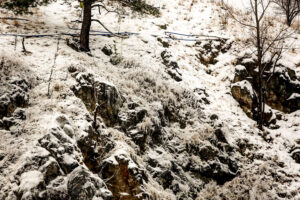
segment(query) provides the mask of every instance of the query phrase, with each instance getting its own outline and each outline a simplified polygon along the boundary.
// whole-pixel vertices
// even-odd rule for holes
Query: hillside
[[[4,8],[0,9],[0,181],[0,200],[22,200],[41,199],[130,200],[151,199],[155,200],[260,199],[265,200],[300,199],[300,31],[293,33],[293,47],[283,52],[266,106],[270,122],[263,130],[258,129],[256,121],[249,117],[248,107],[242,103],[251,100],[257,83],[245,80],[244,73],[255,74],[253,67],[255,58],[245,44],[251,35],[247,29],[228,16],[218,0],[148,0],[148,4],[158,9],[161,14],[156,16],[138,13],[116,1],[109,1],[105,4],[112,10],[117,9],[122,15],[104,12],[100,16],[96,9],[92,14],[114,32],[129,32],[129,38],[112,37],[97,23],[91,25],[90,54],[73,50],[70,46],[74,38],[70,35],[80,33],[80,24],[73,21],[80,20],[81,10],[78,1],[59,1],[32,9],[33,14],[16,15]],[[283,22],[273,19],[273,30]],[[27,20],[10,20],[5,17],[16,17]],[[24,37],[25,50],[22,43]]]

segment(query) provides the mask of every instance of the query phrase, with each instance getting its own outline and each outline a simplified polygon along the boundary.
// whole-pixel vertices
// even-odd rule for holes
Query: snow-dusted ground
[[[278,121],[280,128],[276,130],[268,130],[273,142],[267,142],[262,138],[263,134],[258,130],[254,121],[248,118],[231,95],[230,90],[235,68],[234,64],[239,53],[245,49],[235,42],[229,51],[217,57],[217,64],[206,66],[200,63],[196,55],[199,53],[194,41],[186,41],[166,40],[170,46],[167,50],[171,52],[172,58],[178,62],[182,76],[182,82],[177,82],[172,79],[166,73],[159,54],[166,49],[152,34],[164,37],[166,31],[171,31],[187,34],[220,36],[235,41],[239,38],[247,38],[247,31],[230,19],[225,28],[222,24],[225,12],[213,1],[204,0],[200,1],[165,0],[148,2],[154,5],[160,7],[162,15],[158,18],[150,16],[141,16],[125,10],[130,15],[120,19],[113,14],[104,15],[100,18],[111,30],[137,32],[141,35],[134,35],[127,39],[100,37],[91,37],[91,49],[92,57],[85,54],[74,51],[66,45],[65,36],[57,38],[30,38],[25,40],[27,50],[32,53],[25,55],[22,51],[21,39],[17,38],[18,42],[15,50],[15,38],[0,36],[0,57],[13,60],[33,72],[29,75],[37,78],[36,86],[30,91],[30,104],[26,111],[28,118],[23,128],[25,132],[18,137],[13,136],[7,131],[0,130],[0,152],[12,152],[16,159],[0,175],[0,182],[12,180],[15,172],[29,155],[37,140],[47,133],[50,128],[57,126],[55,119],[59,114],[64,114],[70,117],[75,128],[75,132],[81,132],[85,117],[88,112],[82,102],[76,98],[70,88],[75,82],[68,72],[68,67],[75,66],[98,75],[102,79],[113,83],[123,95],[137,101],[151,109],[155,108],[158,98],[177,99],[172,96],[170,91],[182,92],[184,90],[193,91],[198,88],[205,89],[211,103],[200,108],[203,121],[196,121],[185,130],[179,130],[179,124],[170,127],[184,142],[198,138],[203,138],[204,123],[210,123],[209,117],[213,114],[217,115],[218,119],[214,124],[222,124],[226,130],[226,138],[230,144],[236,145],[238,139],[246,139],[257,148],[255,154],[263,156],[263,160],[255,159],[252,163],[248,160],[240,171],[254,173],[268,162],[274,161],[285,163],[278,174],[287,174],[292,177],[290,182],[283,183],[282,187],[289,192],[300,191],[300,166],[292,159],[289,151],[300,137],[300,111],[283,115],[284,120]],[[23,16],[31,22],[21,22],[0,21],[0,33],[46,34],[65,33],[79,33],[67,27],[81,28],[70,21],[79,19],[80,12],[76,0],[69,5],[60,1],[34,10],[34,16]],[[108,57],[102,53],[101,49],[106,43],[116,47],[119,55],[123,57],[124,61],[135,63],[136,67],[132,68],[124,68],[122,64],[117,66],[111,64]],[[300,75],[300,50],[285,53],[283,60]],[[134,81],[138,76],[142,80],[148,77],[157,83],[157,90],[155,94],[141,94],[143,86]],[[39,171],[22,174],[21,186],[25,191],[28,184],[38,184]],[[50,75],[57,47],[58,51],[50,86],[51,98],[47,96]],[[120,151],[133,151],[133,147],[126,146],[120,138]],[[100,26],[93,25],[92,30],[102,30]],[[159,25],[167,25],[167,30],[162,30]],[[253,198],[256,194],[256,187],[252,188]],[[300,199],[300,194],[297,194],[293,199]],[[300,46],[299,38],[294,46]],[[193,110],[189,110],[192,116],[196,115]],[[270,199],[270,197],[261,197],[260,199]],[[160,199],[173,198],[165,196]],[[180,38],[187,38],[182,36],[174,36]],[[163,190],[157,186],[156,190]],[[253,185],[261,183],[258,181]]]

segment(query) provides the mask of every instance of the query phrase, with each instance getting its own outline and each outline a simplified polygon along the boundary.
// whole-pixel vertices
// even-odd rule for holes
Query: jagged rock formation
[[[239,103],[243,110],[250,118],[254,118],[255,110],[257,108],[258,104],[257,99],[258,101],[256,94],[253,90],[251,85],[248,81],[244,80],[244,81],[237,82],[232,86],[231,91],[233,96]]]
[[[247,115],[249,117],[253,119],[258,119],[258,113],[257,109],[258,103],[258,99],[257,95],[255,91],[254,92],[251,85],[247,80],[243,80],[232,85],[231,92],[233,96],[239,103],[243,110]],[[266,107],[263,121],[266,123],[270,123],[270,119],[271,120],[273,115],[272,110],[267,107]]]
[[[117,118],[118,112],[123,100],[118,91],[112,84],[95,79],[92,74],[80,74],[73,74],[76,76],[76,80],[78,84],[72,88],[72,89],[76,96],[80,98],[85,104],[88,110],[93,113],[97,105],[99,106],[97,110],[98,113],[102,118],[107,126],[111,126],[117,123]]]
[[[29,103],[29,90],[35,85],[36,79],[30,70],[23,67],[21,73],[19,63],[3,57],[0,63],[0,125],[0,129],[4,129],[9,130],[14,134],[19,135],[20,131],[18,127],[22,122],[24,120],[26,120],[26,115],[25,110]]]
[[[146,156],[146,162],[148,163],[147,172],[139,167],[139,164],[134,161],[127,153],[115,152],[109,157],[105,159],[106,155],[110,155],[118,145],[112,140],[111,136],[105,134],[101,128],[94,130],[91,126],[83,133],[81,133],[77,143],[81,151],[84,158],[84,162],[89,169],[95,173],[101,173],[103,178],[108,180],[108,188],[113,194],[113,199],[146,199],[151,197],[144,188],[144,184],[148,182],[150,177],[162,185],[164,189],[169,189],[175,194],[179,196],[183,199],[195,198],[200,186],[210,180],[214,180],[221,184],[231,180],[238,174],[238,161],[234,156],[239,151],[227,143],[225,134],[221,129],[217,129],[214,136],[210,141],[193,144],[189,143],[185,146],[181,146],[179,138],[175,137],[167,140],[169,134],[166,128],[177,122],[183,130],[188,126],[188,119],[184,118],[175,105],[170,104],[160,108],[156,111],[160,121],[149,129],[143,131],[136,127],[152,112],[140,105],[133,102],[121,103],[121,96],[114,87],[105,87],[112,92],[99,92],[99,103],[107,105],[101,108],[100,117],[104,118],[103,122],[124,132],[140,149],[137,151]],[[92,113],[91,104],[95,104],[93,99],[94,91],[91,80],[97,80],[93,75],[73,72],[76,76],[77,85],[72,88],[76,96],[82,99],[88,109]],[[204,90],[198,89],[197,95],[201,96],[200,101],[205,104],[209,104],[208,95]],[[171,156],[171,158],[169,166],[161,165],[161,160],[160,155]],[[112,114],[108,115],[104,114],[113,109],[118,115]],[[188,186],[187,192],[183,192],[183,188],[187,184]],[[115,94],[107,98],[107,93]],[[177,149],[172,147],[177,145],[181,147]],[[193,178],[186,175],[186,173],[193,175]],[[194,184],[194,181],[198,182],[198,186]],[[149,157],[145,155],[149,153]]]
[[[0,83],[0,120],[4,117],[11,117],[14,111],[19,107],[25,107],[28,105],[29,97],[27,93],[28,89],[29,86],[27,81],[23,79],[24,80],[14,80],[7,83]]]
[[[276,67],[274,73],[272,68],[265,72],[267,78],[263,79],[263,87],[266,88],[266,104],[272,108],[286,113],[290,113],[300,109],[300,85],[299,78],[297,78],[295,71],[285,66],[280,65]],[[245,80],[249,81],[254,90],[254,91],[258,91],[258,72],[256,69],[255,61],[246,56],[239,59],[238,62],[239,65],[236,68],[235,76],[233,82],[236,83]],[[249,106],[248,109],[252,109]]]
[[[167,68],[167,73],[175,80],[179,82],[182,81],[182,72],[181,74],[180,69],[178,63],[172,58],[172,54],[169,51],[165,50],[161,53],[161,57],[163,61],[163,63]]]
[[[1,107],[0,129],[0,200],[133,200],[198,200],[265,199],[270,200],[299,199],[300,195],[299,111],[295,111],[298,105],[297,67],[294,71],[284,67],[279,67],[270,83],[266,121],[274,123],[277,117],[276,125],[267,127],[261,132],[255,122],[247,117],[240,108],[251,118],[256,118],[257,96],[257,81],[249,78],[257,76],[253,60],[246,56],[240,59],[235,55],[241,52],[240,46],[244,41],[234,37],[245,33],[231,21],[226,29],[218,30],[218,23],[223,11],[215,1],[156,1],[162,14],[161,19],[133,13],[127,6],[145,9],[139,0],[124,0],[120,13],[130,17],[130,25],[121,17],[117,20],[112,12],[101,19],[114,32],[118,26],[121,31],[135,31],[140,34],[128,33],[130,37],[125,39],[103,38],[94,33],[90,40],[91,52],[87,54],[72,50],[77,48],[70,39],[66,44],[62,41],[66,36],[59,38],[46,37],[26,39],[26,43],[32,54],[22,53],[16,41],[0,38],[0,44],[7,48],[8,56],[0,52],[0,100]],[[76,24],[67,23],[78,17],[80,9],[77,1],[58,0],[37,10],[41,24],[33,20],[26,24],[26,34],[34,34],[35,28],[44,25],[41,31],[58,33],[63,32],[73,34],[67,27],[76,28]],[[13,22],[0,24],[0,29],[14,31],[23,30],[23,20],[15,30]],[[120,1],[107,1],[108,10],[113,10]],[[177,36],[171,36],[168,31],[182,32]],[[233,38],[232,40],[218,39],[217,36]],[[93,24],[91,34],[98,30]],[[285,112],[275,111],[270,108],[277,108]],[[53,54],[57,58],[53,64]],[[26,65],[32,72],[26,71]],[[211,37],[198,36],[207,34]],[[1,11],[0,17],[5,17]]]
[[[205,65],[214,64],[215,64],[218,62],[217,58],[221,53],[225,53],[230,49],[232,45],[232,41],[224,39],[215,39],[217,40],[201,41],[197,41],[195,45],[200,54],[196,55],[200,62]]]
[[[110,191],[106,188],[104,181],[96,175],[92,173],[89,169],[82,165],[82,156],[80,150],[72,137],[67,135],[70,131],[70,125],[67,118],[64,116],[59,116],[57,119],[59,126],[50,130],[50,132],[38,140],[38,144],[32,151],[29,157],[26,157],[26,161],[18,170],[15,176],[17,182],[19,183],[16,192],[17,198],[22,200],[29,199],[56,199],[61,200],[69,198],[74,199],[111,199],[112,195]],[[64,126],[64,130],[60,128]]]

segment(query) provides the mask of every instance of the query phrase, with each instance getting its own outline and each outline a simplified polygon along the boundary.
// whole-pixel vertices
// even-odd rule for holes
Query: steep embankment
[[[152,5],[160,7],[161,17],[142,16],[126,8],[122,9],[126,17],[120,19],[113,14],[98,16],[112,30],[136,32],[127,39],[91,36],[91,56],[72,50],[66,43],[67,36],[32,38],[25,39],[26,52],[22,52],[21,38],[1,36],[0,91],[0,199],[188,199],[298,199],[300,190],[299,155],[300,135],[299,110],[289,114],[281,113],[274,130],[266,128],[264,132],[258,130],[254,121],[248,118],[230,92],[237,72],[241,67],[239,61],[245,54],[242,44],[248,33],[230,19],[225,20],[224,10],[215,1],[150,1]],[[76,1],[69,4],[60,1],[34,10],[34,17],[26,16],[30,21],[14,21],[2,20],[0,27],[1,33],[14,33],[35,34],[78,33],[79,25],[70,21],[79,19],[80,11]],[[284,54],[283,62],[295,72],[295,76],[299,78],[299,50]],[[93,124],[96,105],[98,125]],[[97,25],[93,25],[92,30],[102,30]],[[183,36],[166,31],[188,34]],[[112,4],[113,9],[119,4]]]

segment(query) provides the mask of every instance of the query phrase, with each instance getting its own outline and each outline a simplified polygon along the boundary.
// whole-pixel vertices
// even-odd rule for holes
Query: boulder
[[[282,65],[277,65],[274,70],[272,67],[272,63],[264,63],[267,69],[264,73],[263,83],[262,83],[265,88],[266,94],[265,93],[266,104],[272,108],[286,113],[290,113],[300,109],[300,83],[295,71],[289,68]],[[241,82],[245,80],[249,81],[252,86],[254,91],[258,91],[259,78],[256,62],[250,55],[246,55],[238,59],[237,65],[235,71],[234,83]]]
[[[295,162],[300,164],[300,149],[297,149],[293,151],[291,157],[292,155],[292,157],[295,161]]]
[[[258,105],[258,98],[250,83],[246,80],[232,84],[231,91],[232,95],[239,104],[248,117],[253,119],[256,120],[258,119],[258,109],[257,111]],[[267,125],[273,124],[276,123],[276,118],[273,114],[272,109],[267,105],[265,105],[263,120],[263,122]]]
[[[0,119],[0,128],[3,128],[7,130],[10,130],[12,134],[16,135],[20,135],[22,132],[21,127],[19,125],[23,122],[21,121],[26,120],[26,117],[25,110],[20,108],[18,108],[13,112],[11,117],[3,117],[1,121]]]
[[[70,199],[91,200],[96,200],[94,199],[103,200],[107,200],[112,199],[112,195],[110,191],[107,190],[103,181],[98,177],[93,174],[87,169],[82,166],[78,166],[70,175],[69,179],[67,183],[68,194]]]
[[[170,188],[168,187],[172,186],[172,182],[174,181],[174,177],[173,173],[170,170],[167,170],[163,171],[163,172],[159,174],[158,179],[160,183],[163,187],[165,189]]]
[[[120,126],[121,124],[122,129],[126,131],[127,130],[134,128],[138,123],[142,122],[144,118],[147,114],[147,110],[143,108],[137,107],[133,108],[135,109],[128,109],[127,111],[123,111],[123,112],[119,114]]]
[[[27,81],[23,80],[24,81],[13,81],[10,83],[0,83],[0,119],[4,117],[8,117],[12,116],[12,113],[19,107],[25,107],[28,105],[29,99],[29,95],[27,94],[28,86],[29,88]]]
[[[110,58],[110,63],[113,65],[117,65],[121,63],[122,61],[122,57],[118,56],[119,55],[115,55]]]
[[[113,47],[110,45],[105,45],[102,49],[102,51],[105,55],[110,56],[113,54],[113,49],[112,51]]]
[[[21,199],[50,199],[45,196],[45,191],[47,188],[47,184],[48,184],[57,177],[63,174],[58,163],[51,155],[48,151],[41,147],[34,147],[29,153],[24,163],[20,167],[17,171],[15,178],[20,182],[16,195]],[[59,198],[56,199],[60,200]]]
[[[104,200],[110,200],[112,196],[111,192],[107,188],[104,182],[99,177],[84,166],[80,164],[81,157],[80,150],[76,145],[76,143],[59,127],[50,129],[50,132],[38,140],[38,146],[33,147],[31,151],[27,154],[28,156],[22,166],[18,170],[15,177],[21,183],[18,187],[16,194],[18,198],[23,200],[36,199],[41,199],[50,200],[54,199],[61,200],[69,199]]]
[[[221,53],[225,53],[231,48],[232,42],[232,41],[227,40],[223,39],[219,39],[217,40],[201,41],[197,41],[195,45],[196,46],[198,51],[199,51],[199,54],[197,55],[196,56],[202,64],[207,65],[211,64],[215,64],[218,62],[217,58],[220,54]]]
[[[157,38],[157,42],[158,40],[162,45],[164,48],[169,48],[170,46],[169,41],[166,39],[161,38]]]
[[[211,162],[210,162],[205,165],[201,165],[199,171],[199,173],[203,175],[205,177],[214,179],[218,184],[223,184],[226,182],[231,180],[237,175],[235,170],[233,171],[227,167],[229,166],[224,164],[218,161],[213,161]]]
[[[44,148],[50,152],[51,156],[55,158],[64,172],[65,173],[67,174],[74,170],[78,165],[79,167],[79,156],[75,153],[80,151],[79,150],[73,143],[70,137],[66,135],[66,133],[60,128],[52,128],[49,133],[45,135],[45,136],[38,140],[40,145],[40,146]]]
[[[18,195],[20,200],[24,200],[39,199],[39,192],[44,188],[43,175],[42,173],[36,170],[31,170],[33,171],[29,171],[22,174],[20,178],[20,184],[18,192]]]
[[[211,103],[208,99],[209,97],[209,96],[206,91],[205,89],[201,88],[196,88],[195,87],[194,92],[198,98],[201,104],[202,103],[203,103],[207,105]]]
[[[68,181],[67,177],[63,176],[58,176],[58,177],[50,182],[47,186],[46,190],[44,191],[43,192],[43,199],[50,200],[54,200],[52,199],[59,200],[64,200],[69,198],[69,196],[67,188],[67,181]]]
[[[245,81],[238,82],[232,85],[231,90],[231,92],[233,96],[237,101],[240,105],[243,110],[247,115],[249,117],[253,119],[255,117],[254,114],[256,113],[255,109],[256,109],[258,105],[256,93],[253,90],[251,85],[248,81],[244,80]]]
[[[295,80],[298,80],[296,79],[292,80],[289,74],[287,69],[284,69],[284,70],[276,72],[270,79],[270,80],[267,85],[266,96],[266,101],[269,106],[273,108],[286,113],[290,113],[300,109],[300,82]],[[289,71],[291,70],[290,68]]]
[[[138,145],[141,149],[141,150],[145,150],[144,149],[146,142],[147,138],[147,134],[143,131],[138,131],[140,130],[132,129],[134,130],[129,130],[127,133],[128,136],[132,139],[134,143]]]
[[[228,143],[224,132],[223,133],[222,129],[219,128],[214,131],[216,132],[214,132],[216,137],[218,141],[225,143]]]
[[[234,148],[220,148],[216,146],[219,143],[215,142],[210,142],[206,141],[197,145],[195,144],[191,144],[187,145],[187,152],[198,157],[196,158],[189,158],[189,163],[184,167],[185,171],[190,171],[199,175],[206,178],[215,180],[219,184],[223,184],[228,181],[232,180],[237,175],[239,166],[237,164],[236,158],[231,156],[234,152]],[[229,144],[223,144],[228,145]]]
[[[214,114],[213,113],[210,117],[210,118],[212,121],[217,120],[219,119],[218,115]]]
[[[241,65],[237,65],[235,68],[235,74],[233,82],[234,83],[238,82],[249,79],[249,75],[250,76],[245,66]]]
[[[178,64],[173,58],[172,53],[166,50],[161,53],[161,57],[163,61],[163,64],[167,67],[166,71],[172,78],[178,82],[182,81],[182,72],[181,74],[180,69]]]

